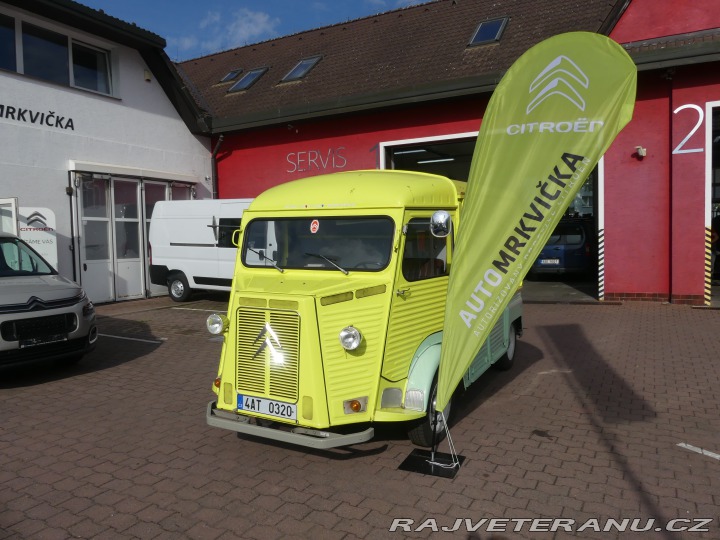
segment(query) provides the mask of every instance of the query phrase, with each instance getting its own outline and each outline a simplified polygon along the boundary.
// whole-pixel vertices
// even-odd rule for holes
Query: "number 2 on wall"
[[[697,122],[687,135],[675,148],[672,153],[677,154],[703,152],[704,148],[684,148],[684,146],[691,137],[695,134],[702,124],[704,119],[704,111],[700,106],[693,104],[686,104],[677,108],[672,112],[675,114],[685,109],[694,109],[698,114],[698,118]]]

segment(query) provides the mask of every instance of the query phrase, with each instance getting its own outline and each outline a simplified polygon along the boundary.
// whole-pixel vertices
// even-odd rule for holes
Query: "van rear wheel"
[[[188,284],[187,279],[184,274],[180,272],[171,275],[168,282],[168,289],[169,295],[175,302],[183,302],[187,300],[191,294],[191,290]]]
[[[510,325],[508,340],[509,338],[508,348],[501,358],[496,361],[492,366],[494,368],[501,371],[506,371],[512,368],[514,361],[517,337],[517,328],[514,323]]]

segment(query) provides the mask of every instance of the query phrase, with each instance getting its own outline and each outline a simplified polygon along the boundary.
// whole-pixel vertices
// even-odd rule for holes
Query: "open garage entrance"
[[[598,191],[598,173],[595,169],[577,195],[533,266],[524,283],[523,296],[526,301],[551,302],[573,302],[594,301],[598,299],[598,199],[595,195]],[[457,180],[467,180],[478,133],[467,133],[450,137],[418,139],[383,143],[381,168],[416,171],[441,175]]]

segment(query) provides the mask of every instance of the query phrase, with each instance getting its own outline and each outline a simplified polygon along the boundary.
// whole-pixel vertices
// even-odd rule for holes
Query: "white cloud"
[[[281,22],[278,18],[273,18],[267,13],[243,8],[227,16],[219,12],[208,12],[204,18],[198,23],[199,32],[181,37],[167,37],[168,53],[171,57],[178,56],[189,57],[181,53],[189,53],[189,56],[195,56],[213,53],[238,47],[272,38],[278,35],[278,28]]]
[[[219,12],[208,12],[206,16],[199,24],[200,29],[204,29],[210,26],[214,25],[219,22],[221,17]]]
[[[194,36],[186,36],[177,38],[171,37],[167,39],[167,46],[170,53],[185,52],[193,49],[198,46],[198,39]]]
[[[225,38],[225,48],[232,48],[241,46],[273,37],[277,35],[277,28],[280,24],[280,20],[276,18],[272,18],[269,14],[262,12],[256,12],[243,8],[233,14],[231,22],[225,28],[224,34]]]

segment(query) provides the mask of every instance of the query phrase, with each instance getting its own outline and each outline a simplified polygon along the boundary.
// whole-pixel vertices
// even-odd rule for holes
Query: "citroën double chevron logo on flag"
[[[541,88],[527,106],[526,113],[528,114],[544,101],[554,95],[562,96],[578,107],[581,111],[585,111],[586,103],[580,92],[576,89],[578,85],[585,89],[589,89],[589,78],[578,65],[566,56],[560,55],[550,62],[532,82],[528,92],[532,94]]]

